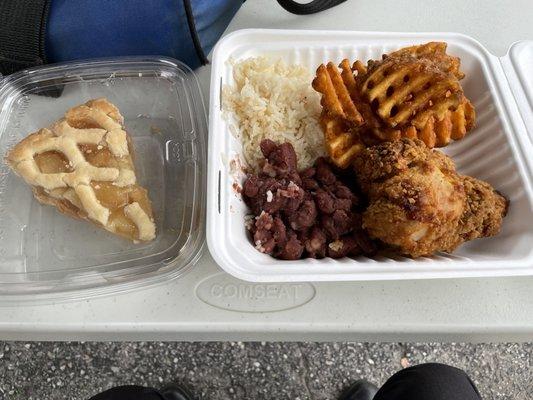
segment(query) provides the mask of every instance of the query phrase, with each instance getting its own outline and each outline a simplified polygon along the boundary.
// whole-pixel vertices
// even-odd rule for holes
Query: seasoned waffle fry
[[[364,120],[355,104],[357,100],[357,92],[356,83],[352,69],[347,59],[340,64],[341,71],[331,62],[326,65],[321,65],[317,70],[317,75],[312,84],[313,88],[322,94],[321,102],[323,109],[320,119],[320,123],[324,132],[326,149],[333,162],[341,168],[346,168],[357,153],[365,147],[360,138],[355,128],[363,124]]]
[[[364,145],[372,145],[380,142],[397,140],[402,137],[422,139],[429,148],[446,146],[453,140],[459,140],[474,126],[475,118],[474,106],[465,98],[459,81],[464,75],[460,70],[460,59],[446,54],[446,43],[438,42],[431,42],[426,44],[407,47],[383,56],[381,61],[369,60],[367,68],[358,60],[351,65],[348,60],[342,60],[337,69],[331,62],[318,68],[316,77],[313,82],[313,88],[322,94],[321,102],[323,109],[320,120],[324,131],[327,150],[333,161],[340,167],[347,167],[355,155]]]
[[[358,134],[350,131],[347,125],[343,121],[333,117],[324,111],[319,119],[324,132],[326,149],[331,159],[339,168],[347,168],[356,155],[365,148]]]
[[[421,59],[428,59],[436,65],[437,65],[438,69],[442,71],[451,73],[459,80],[463,78],[465,74],[460,71],[460,58],[451,56],[446,53],[447,43],[443,42],[430,42],[425,44],[406,47],[391,53],[390,53],[389,57],[400,57],[405,55],[409,55]]]
[[[324,109],[333,117],[341,118],[356,125],[360,125],[364,122],[352,99],[350,89],[355,90],[355,81],[352,74],[347,74],[351,76],[351,80],[345,73],[342,77],[337,68],[333,63],[329,62],[326,66],[320,65],[316,73],[316,77],[312,83],[314,89],[323,95],[321,102]],[[344,79],[349,79],[348,81],[344,81]]]
[[[374,64],[369,70],[367,74],[361,78],[361,94],[379,116],[385,125],[393,128],[406,125],[413,120],[418,128],[425,124],[430,115],[437,114],[440,120],[449,108],[457,108],[462,100],[462,89],[457,79],[452,75],[437,70],[432,64],[414,58],[400,61],[393,57],[387,57],[383,62]]]
[[[415,128],[416,136],[423,141],[429,147],[443,147],[449,144],[453,140],[458,140],[464,137],[467,132],[473,127],[475,116],[474,108],[468,100],[464,99],[463,103],[458,106],[456,110],[447,110],[442,119],[438,119],[433,115],[428,118],[424,126],[420,129]],[[402,134],[402,136],[411,137],[406,135]],[[412,125],[410,128],[414,128]]]

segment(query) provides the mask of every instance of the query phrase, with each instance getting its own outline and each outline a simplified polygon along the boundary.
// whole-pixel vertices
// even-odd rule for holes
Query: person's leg
[[[96,395],[89,400],[129,400],[133,399],[140,400],[165,400],[156,389],[133,385],[129,385],[127,386],[121,386],[112,388]]]
[[[358,380],[345,390],[343,391],[338,400],[372,400],[379,389],[373,384],[365,380]]]
[[[191,394],[184,387],[176,385],[169,385],[160,390],[141,386],[131,385],[126,386],[121,386],[110,389],[94,396],[89,400],[192,400],[193,398]]]
[[[447,365],[434,363],[428,363],[415,366],[404,369],[393,375],[378,391],[372,400],[480,400],[481,397],[477,389],[466,373],[461,370]]]

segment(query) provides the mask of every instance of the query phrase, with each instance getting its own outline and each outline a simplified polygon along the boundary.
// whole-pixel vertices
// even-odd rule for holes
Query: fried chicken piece
[[[499,232],[503,219],[507,213],[509,202],[506,198],[496,191],[486,182],[467,176],[463,176],[463,183],[467,199],[464,212],[461,216],[459,234],[463,241],[471,240],[482,237],[496,236]]]
[[[456,241],[450,234],[458,229],[460,219],[466,203],[466,195],[460,178],[455,171],[452,161],[444,156],[435,155],[419,140],[404,139],[394,142],[389,142],[366,149],[356,160],[356,168],[362,189],[368,194],[370,203],[363,215],[363,226],[371,236],[399,249],[401,253],[415,257],[431,254],[439,250],[450,251],[454,249]]]
[[[453,161],[443,153],[429,149],[420,140],[403,139],[398,141],[385,143],[365,149],[355,160],[355,167],[360,185],[369,198],[369,205],[363,216],[363,226],[371,236],[399,250],[400,253],[414,257],[430,255],[438,251],[451,252],[464,242],[479,237],[492,236],[498,233],[506,207],[506,200],[486,183],[473,178],[462,176],[456,173]]]

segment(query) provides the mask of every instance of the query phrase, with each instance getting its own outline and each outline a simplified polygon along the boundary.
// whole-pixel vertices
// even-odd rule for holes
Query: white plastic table
[[[533,277],[479,279],[301,284],[250,284],[236,280],[221,271],[205,248],[203,256],[195,267],[183,277],[159,286],[119,295],[68,303],[0,307],[0,339],[9,340],[267,340],[450,341],[520,341],[533,340]],[[335,8],[313,16],[294,16],[281,9],[274,0],[247,0],[227,31],[245,28],[273,28],[405,31],[452,31],[465,33],[477,39],[496,55],[503,55],[512,42],[523,39],[533,39],[533,4],[532,0],[497,1],[427,0],[423,2],[412,0],[351,0]],[[198,71],[207,101],[209,89],[209,66]]]

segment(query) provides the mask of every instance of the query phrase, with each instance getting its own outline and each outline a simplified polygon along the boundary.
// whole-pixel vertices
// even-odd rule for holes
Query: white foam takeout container
[[[471,37],[453,33],[387,33],[330,31],[242,30],[227,36],[219,42],[213,53],[210,101],[207,218],[207,242],[214,259],[225,271],[241,279],[252,281],[324,281],[447,278],[493,276],[533,275],[533,100],[533,42],[517,42],[502,59],[493,55]],[[258,252],[252,245],[245,228],[244,217],[249,211],[233,186],[235,178],[229,163],[241,153],[241,142],[230,134],[228,125],[221,113],[221,90],[223,85],[232,83],[232,69],[227,59],[239,59],[262,55],[280,57],[289,63],[300,64],[314,72],[319,64],[329,61],[379,59],[383,54],[405,46],[430,41],[446,41],[449,53],[460,57],[466,76],[462,82],[466,94],[476,107],[477,127],[463,139],[443,149],[455,162],[460,173],[470,175],[486,181],[505,194],[512,202],[499,236],[475,240],[463,245],[452,254],[441,253],[427,258],[412,259],[404,257],[387,258],[383,257],[282,261]]]

